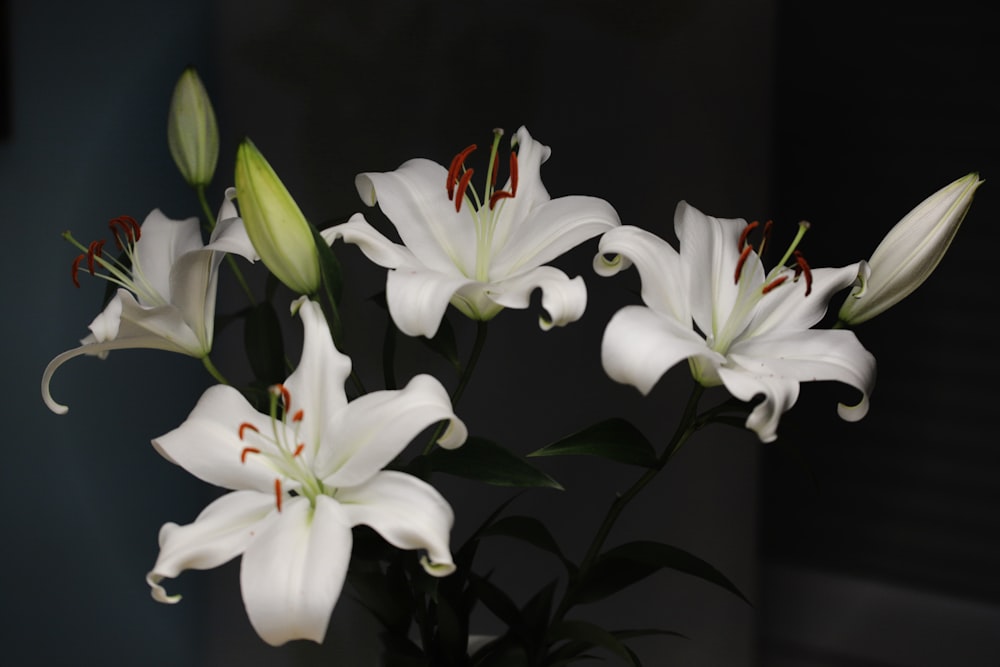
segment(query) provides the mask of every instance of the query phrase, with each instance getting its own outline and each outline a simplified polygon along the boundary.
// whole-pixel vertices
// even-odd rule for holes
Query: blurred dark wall
[[[999,368],[992,322],[1000,304],[994,284],[1000,203],[996,190],[1000,161],[1000,104],[996,85],[1000,37],[994,9],[985,4],[924,6],[858,2],[812,3],[780,2],[777,29],[776,165],[773,185],[775,214],[783,220],[809,219],[813,224],[803,248],[814,265],[840,265],[868,255],[891,225],[933,191],[974,170],[987,179],[947,257],[924,286],[897,307],[858,328],[858,335],[879,361],[879,377],[869,416],[857,425],[832,420],[831,400],[851,398],[842,392],[804,391],[800,404],[784,423],[785,438],[765,450],[761,488],[768,665],[1000,665],[1000,539],[1000,457],[993,420],[1000,394],[991,379]]]

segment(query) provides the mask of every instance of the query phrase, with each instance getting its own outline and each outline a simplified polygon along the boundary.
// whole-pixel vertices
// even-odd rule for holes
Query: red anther
[[[259,433],[259,429],[251,423],[245,422],[239,426],[239,439],[244,441],[245,435],[245,431],[248,429]]]
[[[758,227],[760,223],[757,221],[752,221],[744,228],[739,237],[738,244],[738,250],[743,251],[746,244],[746,240],[750,232],[754,229]]]
[[[271,386],[270,390],[272,394],[282,396],[283,406],[286,412],[291,409],[291,400],[290,393],[284,385],[279,383]]]
[[[463,173],[458,183],[457,192],[457,196],[455,196],[455,207],[456,213],[460,211],[462,202],[467,188],[475,169],[469,169]]]
[[[241,463],[245,464],[247,454],[253,453],[255,454],[259,454],[260,450],[256,448],[251,447],[247,447],[242,450],[240,458],[241,459]]]
[[[87,258],[88,270],[91,275],[94,275],[95,271],[94,263],[95,261],[95,257],[101,257],[103,252],[103,248],[106,241],[104,240],[100,240],[98,241],[94,241],[89,244],[88,249]]]
[[[805,276],[806,284],[806,289],[805,296],[809,296],[811,292],[812,282],[812,276],[811,269],[799,250],[794,251],[794,256],[796,263],[795,271],[797,279],[800,274]]]
[[[453,200],[454,196],[455,186],[458,181],[458,173],[468,155],[478,148],[476,144],[471,144],[452,158],[448,171],[446,185],[449,200]]]
[[[123,251],[124,247],[119,233],[123,233],[129,244],[134,244],[138,239],[140,235],[140,228],[134,219],[128,216],[120,216],[109,221],[108,225],[113,235],[116,244],[119,249]]]
[[[504,190],[500,190],[493,193],[489,201],[489,208],[492,210],[500,199],[509,198],[513,198],[514,196],[512,193]]]
[[[73,260],[72,266],[72,272],[71,274],[74,285],[78,288],[81,286],[78,277],[79,265],[86,255],[82,253]]]
[[[769,238],[770,238],[773,226],[773,220],[768,220],[764,225],[761,241],[758,248],[758,255],[763,256],[763,251]]]
[[[304,414],[304,410],[300,409],[293,415],[292,420],[294,422],[298,422],[302,421]]]
[[[494,157],[493,161],[490,187],[493,188],[495,187],[498,178],[499,162],[499,154],[494,152]]]
[[[301,443],[299,444],[298,444],[294,452],[293,453],[293,457],[298,457],[301,453],[305,447],[305,443]]]
[[[736,267],[734,277],[734,283],[738,284],[745,263],[747,258],[753,249],[748,245],[743,248]]]
[[[276,499],[276,503],[277,511],[281,513],[282,507],[282,494],[281,479],[275,479],[275,486],[274,484]]]
[[[776,288],[783,283],[788,279],[788,275],[784,275],[777,278],[773,281],[762,288],[762,294],[766,294]]]
[[[518,184],[518,172],[517,153],[512,151],[510,155],[510,169],[511,191],[511,197],[516,196]]]

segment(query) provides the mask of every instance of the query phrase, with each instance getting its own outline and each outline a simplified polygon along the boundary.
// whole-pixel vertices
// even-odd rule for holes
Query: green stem
[[[455,407],[463,394],[477,364],[485,344],[488,325],[487,321],[477,321],[477,328],[476,337],[469,358],[462,371],[458,384],[451,395],[452,407]],[[444,427],[445,422],[441,422],[435,430],[430,440],[424,449],[423,454],[427,455],[432,451]]]
[[[229,385],[228,381],[215,366],[208,355],[201,358],[205,368],[214,379],[221,384],[225,385]]]
[[[571,582],[552,620],[553,624],[561,620],[571,607],[577,584],[586,580],[590,569],[594,566],[609,535],[621,514],[636,496],[661,472],[670,459],[705,422],[698,418],[697,407],[705,388],[697,384],[689,397],[685,410],[671,439],[661,455],[657,459],[655,466],[646,470],[625,492],[617,496],[609,508],[592,541],[580,566],[575,583]]]
[[[480,355],[485,344],[488,325],[487,321],[477,321],[477,327],[476,336],[470,356],[464,368],[458,384],[451,396],[453,407],[457,404],[463,393],[467,385],[478,362]]]

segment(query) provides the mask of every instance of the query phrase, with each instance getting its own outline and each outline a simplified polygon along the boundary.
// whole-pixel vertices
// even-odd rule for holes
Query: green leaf
[[[557,542],[543,523],[534,517],[520,516],[507,516],[497,521],[480,532],[480,537],[499,536],[505,536],[520,540],[558,557],[564,564],[572,575],[576,570],[576,565],[564,556]]]
[[[638,667],[633,655],[630,650],[611,633],[592,623],[576,620],[566,620],[555,625],[550,629],[548,639],[553,642],[567,639],[585,643],[591,646],[600,647],[607,649],[633,667]]]
[[[523,487],[545,487],[563,490],[562,486],[554,479],[511,452],[490,441],[481,438],[469,437],[463,446],[453,450],[436,449],[426,456],[434,471],[449,474],[498,486]]]
[[[246,313],[244,329],[244,343],[248,359],[255,378],[263,384],[269,385],[281,382],[287,375],[283,339],[279,319],[271,302],[262,302],[248,309]]]
[[[617,462],[651,468],[657,465],[657,457],[653,446],[633,424],[621,418],[613,418],[598,423],[529,454],[528,457],[566,455],[586,455],[603,457]]]
[[[696,577],[724,588],[749,604],[751,603],[732,582],[710,564],[686,551],[669,545],[651,541],[636,541],[613,548],[601,555],[586,578],[576,590],[573,603],[588,603],[603,599],[662,569],[670,569]]]
[[[475,575],[470,575],[470,585],[475,592],[477,597],[489,611],[513,630],[518,630],[523,626],[521,613],[517,606],[509,596],[486,578]]]
[[[323,291],[327,299],[319,299],[327,320],[335,345],[339,350],[343,350],[342,337],[342,326],[338,306],[342,294],[343,286],[342,271],[339,263],[331,248],[325,241],[317,229],[310,222],[310,226],[319,256]]]

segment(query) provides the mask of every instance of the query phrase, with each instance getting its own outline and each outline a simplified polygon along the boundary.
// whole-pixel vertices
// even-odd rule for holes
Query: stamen
[[[805,296],[809,296],[811,292],[812,282],[812,276],[811,269],[799,250],[793,252],[796,263],[795,272],[797,279],[800,274],[805,276],[806,286]]]
[[[449,200],[454,200],[455,185],[458,181],[458,173],[469,154],[478,148],[476,144],[471,144],[456,155],[452,160],[448,170],[446,186]]]
[[[761,241],[757,252],[759,256],[763,257],[763,252],[767,242],[770,238],[773,226],[773,220],[768,220],[765,224],[763,229]]]
[[[95,271],[94,265],[95,257],[100,258],[103,252],[103,248],[106,242],[105,240],[97,240],[99,241],[94,241],[89,244],[87,256],[88,270],[91,275],[94,275]]]
[[[305,443],[301,443],[299,444],[298,444],[294,452],[293,453],[293,457],[298,457],[301,453],[305,447]]]
[[[777,278],[770,283],[766,284],[762,289],[762,294],[766,294],[776,288],[783,283],[788,279],[788,275],[782,275]]]
[[[516,153],[512,152],[510,155],[510,169],[511,191],[502,190],[494,192],[491,196],[489,202],[489,209],[494,209],[498,201],[505,198],[512,198],[516,196],[518,177]],[[496,169],[493,173],[494,186],[496,178]]]
[[[759,226],[759,221],[752,221],[744,228],[739,237],[738,242],[738,250],[743,251],[744,247],[745,247],[747,238],[750,232]]]
[[[79,269],[79,265],[86,255],[82,253],[73,260],[72,266],[72,271],[71,275],[73,283],[77,288],[81,287],[78,276]]]
[[[471,178],[474,173],[475,169],[469,169],[463,173],[458,183],[457,192],[457,196],[455,196],[455,207],[456,213],[460,211],[463,200]]]
[[[738,284],[746,260],[753,249],[752,246],[747,245],[747,246],[743,248],[736,267],[734,277],[734,283]]]
[[[302,421],[304,414],[304,413],[303,409],[300,409],[293,415],[292,420],[294,422],[298,422]]]
[[[280,513],[282,509],[282,494],[281,479],[275,479],[275,484],[274,486],[275,490],[277,511]]]
[[[141,234],[140,227],[132,217],[128,216],[120,216],[109,221],[108,225],[111,231],[117,246],[120,250],[124,250],[124,246],[118,232],[125,235],[126,240],[129,245],[134,244],[139,238]]]
[[[499,153],[494,153],[493,159],[493,163],[491,173],[491,178],[490,187],[491,189],[495,188],[498,176],[499,162]]]
[[[511,197],[516,196],[518,184],[518,171],[517,154],[513,150],[510,155],[510,168],[511,190]]]
[[[270,387],[270,391],[272,395],[281,397],[283,402],[283,406],[286,412],[291,409],[291,400],[290,393],[283,384],[278,383]]]
[[[500,190],[493,193],[489,201],[489,207],[491,210],[495,208],[496,204],[500,199],[509,198],[513,198],[514,196],[512,193],[504,190]]]
[[[239,430],[239,439],[242,441],[245,437],[245,431],[248,429],[253,431],[259,433],[259,429],[251,423],[245,422],[240,425]]]
[[[247,447],[242,450],[240,458],[241,459],[241,463],[245,464],[247,454],[253,453],[255,454],[259,454],[260,450],[256,448],[252,447]]]

